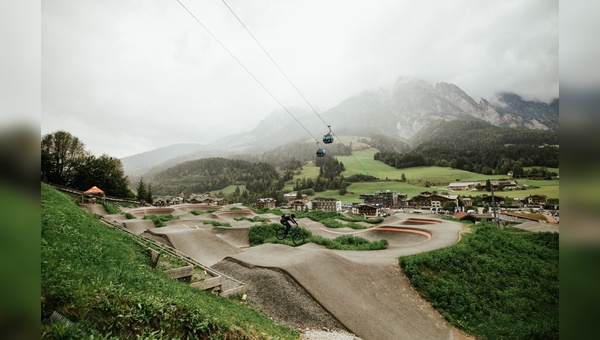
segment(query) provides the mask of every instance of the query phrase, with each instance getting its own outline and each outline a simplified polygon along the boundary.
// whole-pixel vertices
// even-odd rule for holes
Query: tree
[[[492,189],[492,185],[490,179],[488,179],[486,180],[485,189],[487,191],[491,191]]]
[[[74,179],[71,186],[78,189],[84,190],[94,186],[101,188],[107,195],[119,197],[133,197],[133,194],[129,188],[129,178],[125,175],[121,161],[118,159],[105,154],[99,157],[89,155],[83,158],[79,163],[75,171]]]
[[[145,201],[151,204],[153,203],[153,198],[152,189],[150,184],[148,184],[147,195]]]
[[[454,211],[455,207],[456,207],[456,203],[453,201],[446,201],[443,205],[442,209],[446,211]]]
[[[85,149],[84,143],[78,138],[63,130],[60,130],[53,133],[44,135],[41,141],[41,180],[50,183],[67,186],[72,186],[76,169],[89,153]]]
[[[142,177],[139,181],[136,189],[137,193],[137,198],[140,200],[146,200],[148,193],[146,185]]]
[[[402,182],[406,182],[406,177],[404,173],[402,173],[401,176],[401,180]]]

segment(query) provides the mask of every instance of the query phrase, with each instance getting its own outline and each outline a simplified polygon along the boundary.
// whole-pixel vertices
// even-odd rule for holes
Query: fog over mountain
[[[443,82],[433,84],[417,79],[399,78],[391,92],[381,89],[375,92],[365,91],[345,100],[334,107],[317,115],[313,113],[291,108],[288,113],[283,109],[274,111],[248,132],[226,136],[208,144],[178,144],[131,156],[121,159],[126,173],[130,175],[141,175],[162,164],[161,168],[181,162],[206,157],[260,154],[266,151],[291,142],[315,142],[329,130],[324,122],[331,125],[335,135],[351,135],[368,137],[378,135],[400,140],[416,148],[414,137],[421,131],[432,123],[441,121],[481,120],[496,126],[542,130],[558,131],[558,98],[549,104],[538,102],[525,101],[518,95],[511,93],[500,93],[494,98],[475,100],[456,85]]]

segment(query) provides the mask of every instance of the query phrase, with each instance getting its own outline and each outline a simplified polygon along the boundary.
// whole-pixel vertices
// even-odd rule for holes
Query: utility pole
[[[489,179],[488,179],[490,186],[492,201],[493,215],[496,222],[498,228],[500,228],[499,217],[498,219],[496,208],[495,200],[494,196],[493,185]]]

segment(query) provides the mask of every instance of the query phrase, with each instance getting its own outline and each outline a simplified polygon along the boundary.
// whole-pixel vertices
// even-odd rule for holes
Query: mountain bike
[[[292,227],[286,235],[285,226],[281,226],[276,229],[276,238],[279,240],[283,240],[288,237],[290,237],[291,238],[294,245],[300,245],[304,243],[305,243],[306,236],[302,233],[299,227],[297,226]]]

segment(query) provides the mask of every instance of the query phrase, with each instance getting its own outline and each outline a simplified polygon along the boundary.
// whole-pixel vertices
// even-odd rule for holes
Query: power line
[[[243,63],[203,24],[180,0],[176,0],[192,17],[226,52],[264,89],[303,129],[315,140],[317,141],[317,147],[321,141],[315,137],[275,96]],[[221,0],[225,5],[252,38],[282,74],[294,88],[307,104],[326,126],[330,127],[297,87],[270,55],[258,40],[224,0]],[[332,132],[339,142],[368,175],[368,171],[336,134]]]
[[[330,125],[325,122],[325,121],[313,106],[302,93],[294,83],[287,75],[283,70],[258,40],[252,33],[239,17],[227,3],[225,0],[221,0],[222,2],[229,10],[255,42],[262,50],[275,66],[292,86],[301,97],[312,110],[325,125],[330,128],[330,133],[331,131]],[[360,163],[348,148],[335,133],[331,133],[338,139],[339,142],[345,149],[355,160],[368,175],[368,172],[364,166]]]
[[[294,88],[307,104],[320,119],[325,125],[328,125],[306,98],[293,82],[278,64],[271,56],[268,52],[258,40],[250,31],[229,5],[224,1],[226,0],[221,0],[224,4],[243,27],[267,56],[271,61],[288,81]]]
[[[287,113],[301,126],[302,126],[307,133],[314,139],[318,141],[318,139],[298,120],[275,96],[246,66],[215,36],[180,0],[176,0],[194,19],[227,53],[257,82]]]

